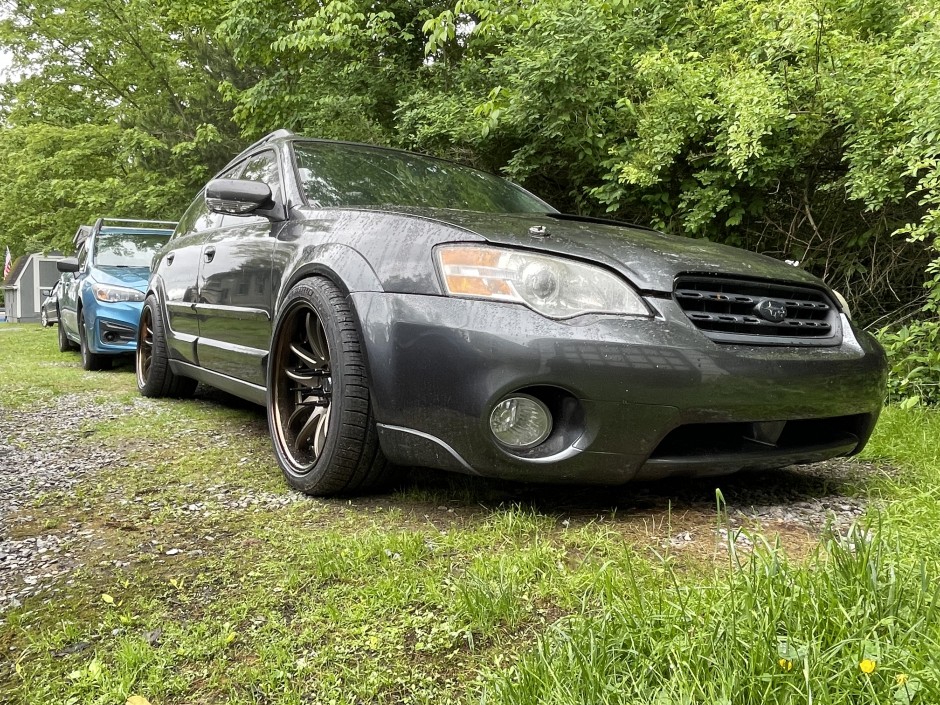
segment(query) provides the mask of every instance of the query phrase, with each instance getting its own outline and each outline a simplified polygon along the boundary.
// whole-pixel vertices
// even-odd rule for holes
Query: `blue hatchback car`
[[[176,222],[100,218],[91,226],[80,226],[75,236],[76,257],[58,261],[57,266],[64,275],[59,300],[59,349],[63,352],[77,346],[81,351],[83,368],[87,370],[107,369],[116,355],[135,352],[138,326],[153,255],[168,241]]]

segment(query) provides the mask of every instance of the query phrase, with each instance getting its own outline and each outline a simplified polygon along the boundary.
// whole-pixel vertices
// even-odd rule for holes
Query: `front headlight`
[[[111,303],[124,302],[140,302],[144,301],[145,297],[143,293],[134,289],[123,287],[106,285],[95,282],[92,286],[93,293],[98,301]]]
[[[651,313],[639,295],[624,281],[602,268],[559,257],[488,246],[455,245],[440,247],[437,251],[437,259],[448,295],[521,303],[548,318],[563,319],[589,313],[607,313],[649,317]]]
[[[842,294],[836,290],[832,290],[832,292],[836,298],[843,312],[847,318],[851,320],[851,315],[849,306],[846,300]]]

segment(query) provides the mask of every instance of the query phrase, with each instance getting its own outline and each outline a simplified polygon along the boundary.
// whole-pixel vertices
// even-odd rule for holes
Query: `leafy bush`
[[[889,355],[890,369],[888,384],[889,399],[908,407],[921,403],[930,404],[940,404],[940,318],[913,322],[898,328],[892,329],[884,328],[877,334]]]

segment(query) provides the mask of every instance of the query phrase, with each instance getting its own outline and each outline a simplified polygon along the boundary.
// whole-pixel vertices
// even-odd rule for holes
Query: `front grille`
[[[676,279],[675,299],[693,324],[715,342],[773,345],[837,345],[842,341],[838,312],[835,305],[823,290],[807,286],[720,277],[683,275]]]

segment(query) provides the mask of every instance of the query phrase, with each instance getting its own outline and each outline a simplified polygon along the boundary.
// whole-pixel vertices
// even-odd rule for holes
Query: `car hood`
[[[821,282],[815,276],[770,257],[703,240],[663,234],[657,231],[601,219],[557,213],[536,214],[493,214],[443,209],[383,208],[384,210],[428,218],[467,230],[494,244],[533,249],[595,261],[622,272],[639,288],[646,291],[672,292],[674,277],[681,273],[709,273],[778,280],[819,286]],[[548,231],[548,237],[531,234],[530,228],[542,226]]]
[[[142,292],[146,291],[150,271],[148,267],[97,266],[95,266],[93,275],[94,279],[102,284],[132,288]]]

